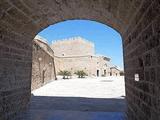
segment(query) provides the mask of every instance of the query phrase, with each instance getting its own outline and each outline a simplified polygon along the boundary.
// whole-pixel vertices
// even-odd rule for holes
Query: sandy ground
[[[34,96],[54,96],[79,97],[98,98],[119,98],[123,96],[125,96],[124,77],[99,77],[97,78],[91,78],[79,79],[77,78],[64,80],[62,79],[55,81],[52,82],[32,92]]]
[[[124,118],[125,107],[126,108],[124,97],[125,95],[124,82],[124,78],[122,77],[100,77],[98,78],[93,78],[77,79],[77,78],[65,80],[61,79],[52,82],[47,84],[44,86],[36,90],[32,91],[32,95],[30,106],[28,110],[23,113],[19,114],[17,118],[20,120],[123,120]]]

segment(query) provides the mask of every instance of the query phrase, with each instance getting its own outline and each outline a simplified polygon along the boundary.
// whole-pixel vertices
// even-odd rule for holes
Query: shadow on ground
[[[17,117],[18,120],[122,120],[124,115],[125,110],[126,108],[125,99],[105,98],[94,98],[74,97],[58,97],[54,96],[50,97],[46,96],[32,96],[31,100],[30,105],[27,111],[24,112],[19,114]]]
[[[125,100],[123,99],[115,99],[97,98],[92,98],[74,97],[55,97],[39,96],[35,96],[31,98],[31,102],[30,109],[41,109],[58,110],[63,110],[86,111],[96,111],[113,112],[123,112],[125,109]]]

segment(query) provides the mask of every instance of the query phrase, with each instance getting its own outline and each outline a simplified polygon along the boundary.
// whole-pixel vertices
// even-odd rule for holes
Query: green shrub
[[[63,79],[68,79],[69,76],[71,76],[71,72],[66,70],[62,70],[64,71],[60,71],[58,74],[58,75],[62,75],[63,77]]]
[[[85,78],[83,77],[87,76],[87,72],[86,74],[83,70],[79,70],[74,73],[79,76],[77,77],[80,78]]]

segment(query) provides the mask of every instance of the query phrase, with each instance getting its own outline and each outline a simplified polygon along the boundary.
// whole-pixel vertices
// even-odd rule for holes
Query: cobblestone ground
[[[124,118],[125,106],[126,108],[125,104],[124,95],[125,97],[124,81],[123,77],[109,77],[105,78],[94,78],[80,79],[62,80],[54,81],[32,92],[32,96],[30,105],[27,111],[24,112],[18,115],[17,119],[22,120],[123,120]]]

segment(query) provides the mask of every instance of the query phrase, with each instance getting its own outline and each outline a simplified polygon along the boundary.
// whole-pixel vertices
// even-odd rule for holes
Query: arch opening
[[[62,22],[61,22],[57,24],[53,25],[42,31],[35,37],[35,40],[37,40],[41,43],[45,44],[48,47],[44,49],[49,51],[47,52],[51,52],[52,56],[54,56],[58,58],[64,57],[68,58],[77,57],[81,58],[82,57],[88,57],[92,59],[97,56],[102,56],[104,61],[105,60],[110,62],[108,63],[102,63],[107,67],[119,67],[116,69],[119,69],[124,70],[123,63],[122,41],[121,37],[116,31],[109,27],[103,24],[99,23],[95,21],[83,20],[70,20]],[[97,68],[101,73],[108,74],[110,71],[103,69],[103,65],[102,68]],[[73,70],[73,67],[76,68],[73,66],[68,65],[69,69],[67,70]],[[100,61],[96,61],[96,63],[94,64],[101,65]],[[59,66],[55,69],[62,70],[62,65],[61,68]],[[43,59],[40,56],[36,58],[39,63],[39,58]],[[96,71],[95,73],[91,75],[97,75]],[[88,71],[88,75],[92,73]],[[78,47],[82,44],[83,42],[82,46],[83,47]],[[39,45],[42,47],[43,49],[43,45]],[[88,69],[85,67],[84,65],[84,69]],[[59,70],[58,73],[56,70],[56,74],[58,74]],[[90,27],[92,28],[88,28],[88,26]],[[70,46],[67,44],[71,44]],[[47,39],[43,38],[46,37]],[[70,60],[73,61],[75,60]]]
[[[95,114],[99,115],[102,110],[106,115],[106,117],[111,117],[106,114],[114,111],[117,119],[119,119],[120,115],[124,117],[125,105],[125,95],[124,76],[119,77],[123,71],[122,40],[120,36],[116,31],[109,27],[103,24],[94,21],[84,20],[70,20],[58,23],[50,26],[42,31],[34,38],[33,43],[33,47],[38,49],[33,49],[32,64],[32,81],[31,86],[33,95],[32,100],[35,104],[31,104],[33,110],[36,104],[41,104],[41,107],[38,107],[39,111],[43,110],[43,107],[46,103],[47,100],[51,107],[53,106],[59,105],[53,109],[58,110],[62,110],[67,113],[70,110],[82,111],[84,112],[87,106],[87,112],[100,111]],[[68,108],[65,103],[69,104],[73,104],[73,106]],[[52,69],[49,64],[52,58]],[[116,104],[122,107],[117,107],[112,104]],[[106,108],[101,107],[102,102]],[[60,101],[52,102],[59,98]],[[43,87],[44,83],[50,82]],[[71,103],[76,100],[80,102]],[[107,109],[111,107],[115,109]],[[64,117],[63,113],[60,117]],[[83,71],[84,75],[81,75]],[[73,117],[69,119],[75,119]],[[83,104],[80,103],[83,101]],[[110,104],[114,106],[108,105]]]

